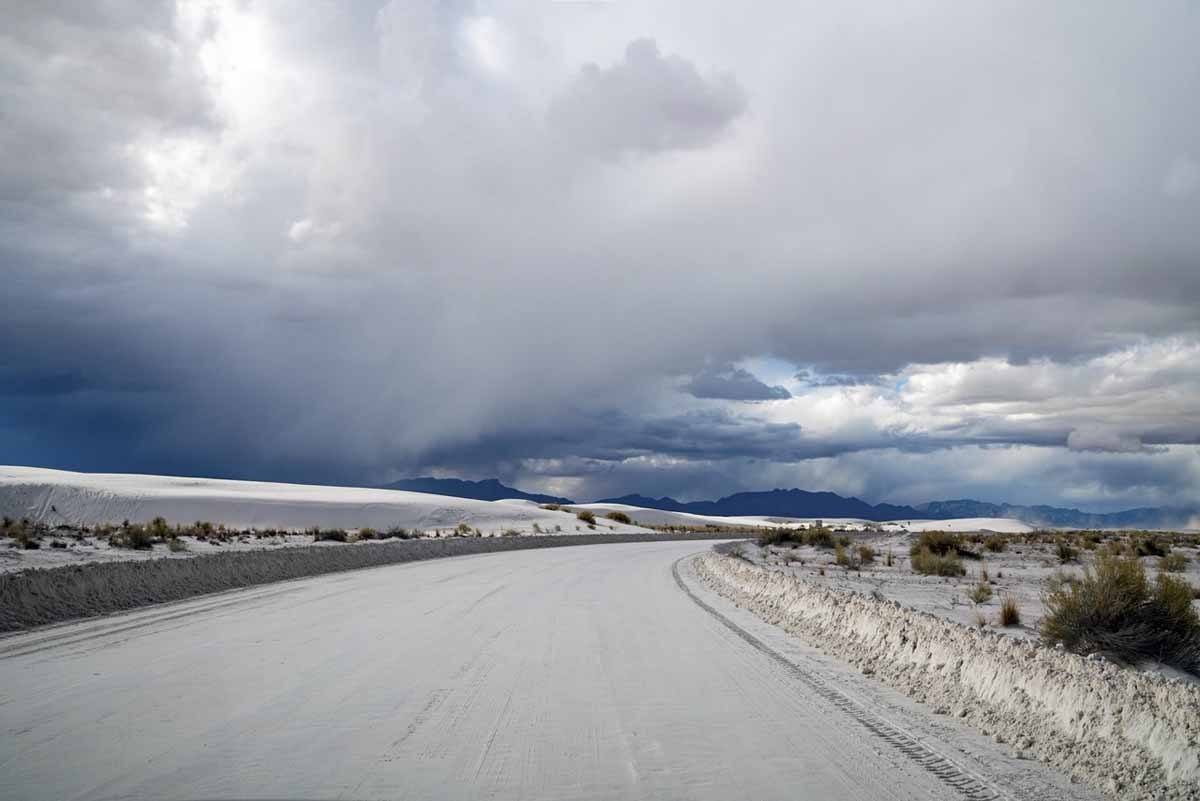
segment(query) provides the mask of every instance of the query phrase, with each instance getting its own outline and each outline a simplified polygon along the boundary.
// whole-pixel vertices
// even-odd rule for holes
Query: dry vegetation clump
[[[1187,557],[1179,553],[1171,553],[1159,558],[1158,565],[1158,570],[1166,572],[1182,572],[1187,569],[1188,561]]]
[[[982,580],[968,592],[968,597],[973,603],[977,605],[985,603],[991,599],[993,595],[993,590],[989,584]]]
[[[1008,627],[1020,625],[1021,617],[1018,603],[1015,597],[1009,595],[1002,598],[998,619],[1001,626]]]
[[[986,550],[993,553],[1000,553],[1006,551],[1008,544],[1007,538],[999,535],[992,535],[984,538],[983,545]]]
[[[556,503],[549,503],[543,504],[540,508],[550,511],[560,511],[562,507]]]
[[[122,526],[109,537],[109,544],[113,547],[140,550],[148,550],[152,548],[156,538],[152,533],[150,527],[125,521]],[[156,521],[162,519],[156,517]]]
[[[949,576],[960,576],[966,573],[959,556],[969,555],[975,558],[979,556],[966,547],[962,537],[954,533],[939,531],[929,531],[920,533],[918,538],[910,547],[911,566],[914,571],[926,575]]]
[[[818,548],[832,549],[839,543],[844,547],[849,547],[851,541],[849,537],[844,535],[835,537],[831,530],[823,526],[818,526],[810,528],[772,528],[759,531],[757,539],[759,545],[765,547],[772,545],[780,545],[789,544],[793,546],[805,545]]]
[[[1041,635],[1050,642],[1061,643],[1070,650],[1080,654],[1101,653],[1132,664],[1149,658],[1200,675],[1200,619],[1192,605],[1192,588],[1183,580],[1161,573],[1152,584],[1137,559],[1099,555],[1092,567],[1086,568],[1082,577],[1072,582],[1051,580],[1043,597],[1046,612],[1041,623]]]
[[[876,553],[875,549],[868,545],[860,545],[857,549],[857,553],[860,564],[874,564],[876,557]]]
[[[13,539],[15,546],[24,550],[40,550],[42,537],[49,532],[45,524],[35,524],[26,519],[15,521],[8,517],[4,517],[0,524],[0,533]]]
[[[585,510],[576,510],[576,518],[590,526],[594,526],[596,521],[594,513],[590,510],[583,509]]]
[[[1060,540],[1056,545],[1056,555],[1062,565],[1077,560],[1078,552],[1070,543],[1064,540]]]
[[[615,522],[627,525],[632,525],[633,521],[626,513],[619,511],[611,511],[605,515],[606,518]]]
[[[347,532],[341,529],[322,529],[315,527],[308,530],[312,537],[313,542],[330,541],[346,543],[349,539]]]
[[[167,540],[167,545],[170,552],[186,552],[188,549],[187,543],[175,536],[173,536]]]
[[[932,575],[948,577],[953,577],[965,575],[965,569],[957,555],[952,553],[940,555],[926,548],[910,552],[911,563],[913,571],[926,575]]]
[[[1134,554],[1138,556],[1164,557],[1170,553],[1171,547],[1170,543],[1166,542],[1161,538],[1155,535],[1136,537],[1131,543]]]

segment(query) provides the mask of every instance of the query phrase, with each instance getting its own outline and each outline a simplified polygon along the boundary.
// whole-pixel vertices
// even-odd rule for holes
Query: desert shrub
[[[941,531],[927,531],[921,533],[916,541],[910,548],[910,552],[914,554],[921,550],[927,550],[935,555],[944,556],[948,554],[957,553],[963,546],[963,539],[957,534]]]
[[[115,547],[140,550],[147,550],[153,547],[154,538],[147,527],[137,524],[131,524],[127,523],[110,538],[110,544]]]
[[[1138,556],[1164,557],[1170,552],[1170,544],[1165,542],[1156,535],[1138,537],[1133,543],[1133,551]]]
[[[406,528],[395,526],[387,530],[387,536],[390,537],[402,539],[409,539],[415,536],[415,532],[411,533]]]
[[[167,542],[168,549],[172,552],[184,552],[188,550],[187,543],[177,537],[171,537]]]
[[[502,537],[517,537],[521,536],[520,531],[514,529],[504,530]]]
[[[793,539],[793,532],[783,528],[767,528],[760,531],[757,538],[757,542],[760,546],[765,547],[772,545],[779,545]]]
[[[163,517],[159,516],[152,519],[147,526],[147,533],[156,541],[165,541],[173,535],[170,526]]]
[[[473,532],[471,527],[466,522],[460,522],[455,529],[455,534],[459,536],[470,536]]]
[[[576,516],[577,518],[590,526],[595,524],[595,514],[590,510],[585,509],[576,511]]]
[[[870,545],[860,545],[857,549],[857,553],[860,564],[870,564],[874,563],[876,556],[876,551]]]
[[[626,513],[619,511],[611,511],[604,516],[608,519],[623,524],[630,525],[633,523],[632,519]]]
[[[378,532],[374,529],[370,527],[364,527],[357,530],[354,540],[374,540],[378,538]]]
[[[552,511],[558,511],[562,508],[559,504],[555,503],[548,503],[541,506],[542,509]]]
[[[1171,553],[1159,558],[1158,567],[1160,571],[1171,572],[1182,572],[1186,570],[1188,562],[1187,557],[1179,553]]]
[[[1077,559],[1077,551],[1071,544],[1065,541],[1059,541],[1056,545],[1056,553],[1057,557],[1062,564],[1068,563]]]
[[[847,567],[853,566],[852,558],[848,555],[846,549],[839,540],[835,545],[834,559],[836,564],[840,566]]]
[[[1005,537],[995,535],[984,538],[983,544],[986,550],[995,553],[1003,552],[1007,549],[1008,541]]]
[[[343,543],[348,541],[348,535],[344,530],[338,529],[322,529],[315,527],[309,530],[314,542],[327,541],[341,542]]]
[[[885,565],[889,567],[894,566],[894,555],[890,549],[886,552],[885,559]]]
[[[805,530],[802,536],[802,540],[805,545],[821,548],[833,548],[835,544],[834,537],[830,530],[822,526],[808,529]]]
[[[993,595],[992,588],[986,583],[981,581],[968,592],[968,598],[976,605],[985,603],[991,599]]]
[[[911,554],[912,569],[916,572],[927,575],[948,576],[960,576],[965,574],[965,569],[955,553],[938,554],[925,547]]]
[[[12,523],[11,519],[5,518],[7,523],[6,527],[6,531],[19,548],[26,550],[36,550],[40,548],[40,538],[35,530],[24,520],[17,523]]]
[[[181,529],[178,533],[183,534],[187,534],[197,539],[205,540],[211,539],[216,535],[216,531],[211,523],[207,521],[196,521],[191,527]]]
[[[1009,595],[1002,599],[998,618],[1000,625],[1006,627],[1020,625],[1020,612],[1018,604],[1014,596]]]
[[[1123,661],[1135,663],[1144,659],[1154,659],[1193,673],[1200,672],[1200,619],[1192,605],[1192,589],[1178,578],[1160,573],[1154,583],[1149,582],[1141,565],[1136,559],[1100,556],[1078,581],[1051,583],[1043,598],[1046,610],[1041,626],[1043,638],[1081,654],[1104,653]]]
[[[988,620],[986,614],[980,610],[975,610],[973,617],[973,622],[976,627],[981,629],[986,627],[988,624]]]

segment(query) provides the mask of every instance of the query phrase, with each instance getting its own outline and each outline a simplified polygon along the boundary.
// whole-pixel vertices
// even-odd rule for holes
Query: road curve
[[[537,799],[962,799],[961,789],[833,702],[787,660],[816,658],[796,646],[791,657],[766,652],[745,614],[683,578],[710,610],[677,584],[671,567],[708,544],[678,542],[589,546],[483,555],[389,566],[266,586],[0,639],[0,797],[8,799],[427,799],[442,798]],[[997,797],[1082,797],[1047,774],[974,743],[968,769]],[[846,674],[850,692],[871,692],[864,679]],[[914,711],[892,698],[891,722]]]

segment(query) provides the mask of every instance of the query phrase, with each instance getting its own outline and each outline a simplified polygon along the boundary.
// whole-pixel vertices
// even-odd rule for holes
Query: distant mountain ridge
[[[1029,506],[991,503],[968,499],[933,501],[915,505],[871,504],[856,497],[845,497],[828,491],[814,492],[798,489],[776,489],[767,491],[737,493],[712,501],[682,502],[669,497],[652,498],[638,493],[603,499],[596,503],[615,503],[661,510],[715,516],[765,516],[811,518],[855,518],[874,521],[914,519],[944,519],[986,517],[1016,519],[1034,526],[1083,528],[1181,528],[1200,515],[1200,508],[1169,508],[1143,507],[1108,513],[1089,513],[1077,509],[1041,505]],[[383,488],[493,501],[513,498],[542,503],[573,504],[569,498],[526,492],[503,484],[496,479],[473,481],[450,478],[421,477],[392,482]]]
[[[1138,508],[1109,513],[1090,513],[1070,508],[997,504],[966,499],[930,502],[914,506],[868,503],[855,497],[844,497],[831,492],[812,492],[796,489],[776,489],[771,491],[738,493],[713,501],[683,502],[667,497],[655,499],[637,494],[605,499],[598,503],[617,503],[671,511],[720,516],[740,516],[745,515],[814,518],[831,518],[848,517],[876,521],[911,519],[942,519],[987,517],[1016,519],[1035,526],[1087,528],[1177,528],[1186,526],[1200,511],[1194,508]]]
[[[567,504],[571,503],[570,499],[545,494],[529,493],[504,485],[498,479],[489,479],[473,481],[449,478],[420,477],[397,481],[382,486],[383,489],[402,490],[489,501],[509,499],[522,499],[540,503],[550,503]]]

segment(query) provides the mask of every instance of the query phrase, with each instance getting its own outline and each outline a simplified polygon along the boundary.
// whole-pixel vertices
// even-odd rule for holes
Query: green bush
[[[611,511],[605,515],[606,518],[615,522],[627,525],[632,525],[633,521],[626,513],[619,511]]]
[[[1103,653],[1132,664],[1145,659],[1154,659],[1193,673],[1200,673],[1200,619],[1192,605],[1192,590],[1188,584],[1174,577],[1160,573],[1154,583],[1149,582],[1139,560],[1100,555],[1080,579],[1073,582],[1050,582],[1043,598],[1046,611],[1041,624],[1041,633],[1045,639],[1080,654]]]
[[[914,571],[921,574],[950,577],[965,575],[965,569],[955,553],[938,554],[927,548],[923,548],[911,554],[911,564]]]

